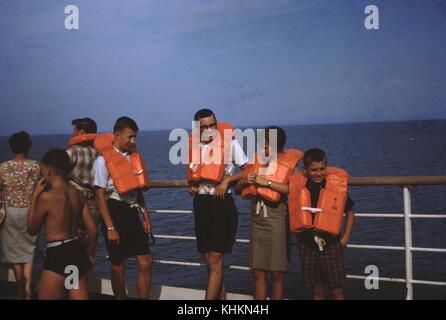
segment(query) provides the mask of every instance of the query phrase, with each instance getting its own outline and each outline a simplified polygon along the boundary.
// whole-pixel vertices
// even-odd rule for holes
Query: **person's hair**
[[[306,151],[303,158],[304,167],[308,167],[314,162],[323,162],[327,165],[327,156],[325,152],[321,149],[315,148],[313,148]]]
[[[84,118],[80,119],[76,119],[72,120],[71,124],[78,130],[83,130],[86,132],[84,133],[92,134],[97,133],[97,127],[96,123],[93,119],[89,118]]]
[[[216,121],[216,117],[213,111],[209,109],[201,109],[197,111],[194,116],[194,121],[198,121],[202,118],[207,118],[205,117],[213,116]]]
[[[53,149],[49,151],[42,157],[41,162],[44,165],[49,168],[52,168],[56,174],[65,177],[63,178],[68,178],[70,171],[70,162],[69,157],[65,150],[61,149]]]
[[[22,132],[15,133],[11,136],[9,140],[9,144],[11,151],[15,154],[20,154],[25,153],[26,155],[29,151],[31,147],[32,143],[30,139],[30,137],[28,133],[24,131],[20,131]]]
[[[139,130],[139,129],[135,121],[128,117],[124,116],[117,119],[114,126],[114,133],[123,131],[125,129],[130,129],[136,132]]]
[[[282,152],[285,146],[287,137],[284,129],[280,127],[276,126],[269,126],[265,128],[265,138],[269,143],[269,131],[273,129],[275,129],[277,134],[277,152]]]

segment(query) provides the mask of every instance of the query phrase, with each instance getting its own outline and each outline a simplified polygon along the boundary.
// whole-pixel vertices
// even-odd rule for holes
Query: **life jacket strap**
[[[320,208],[306,207],[302,207],[300,208],[304,211],[311,211],[313,213],[322,212],[322,209]]]
[[[326,241],[322,238],[318,236],[315,235],[314,238],[315,243],[318,245],[319,251],[321,251],[321,253],[324,249],[325,244],[326,246]]]
[[[263,215],[266,219],[268,217],[267,208],[263,200],[257,200],[256,205],[256,214],[259,215],[261,210],[263,210]]]

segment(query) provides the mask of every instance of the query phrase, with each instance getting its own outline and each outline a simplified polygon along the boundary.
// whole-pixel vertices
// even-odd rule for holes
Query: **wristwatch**
[[[114,226],[110,226],[112,227],[107,227],[107,231],[112,231],[116,230]]]
[[[272,184],[272,181],[268,180],[268,185],[267,183],[268,188],[270,188]]]

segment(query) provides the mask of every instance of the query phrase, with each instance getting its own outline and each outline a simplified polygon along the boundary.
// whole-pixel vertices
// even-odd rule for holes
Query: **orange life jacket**
[[[84,134],[82,135],[78,135],[70,138],[69,142],[69,146],[71,146],[85,143],[86,142],[93,142],[97,135],[98,134]]]
[[[113,133],[107,133],[103,134],[98,134],[94,141],[94,146],[99,153],[105,158],[106,165],[117,191],[122,194],[138,189],[146,190],[149,186],[149,181],[148,172],[143,158],[136,150],[136,146],[130,153],[130,159],[128,159],[116,150],[113,145],[114,135]]]
[[[271,171],[271,174],[261,176],[273,182],[284,183],[288,183],[290,177],[293,173],[298,161],[303,158],[303,153],[299,150],[290,148],[284,150],[278,154],[277,160],[275,160],[276,166],[276,170],[273,170],[273,161],[266,166],[262,166],[259,160],[259,156],[257,154],[255,164],[248,166],[245,170],[246,174],[253,172],[259,173],[260,169],[263,168],[266,172]],[[241,195],[245,198],[259,196],[271,202],[278,202],[281,197],[280,193],[267,187],[260,187],[253,184],[244,188]]]
[[[216,182],[221,182],[225,174],[225,152],[228,152],[231,144],[225,146],[225,135],[231,134],[231,142],[234,128],[231,124],[222,122],[217,124],[217,130],[219,133],[219,138],[215,137],[213,139],[209,144],[209,152],[207,152],[202,160],[201,151],[200,138],[193,142],[191,133],[189,137],[189,158],[186,167],[186,176],[188,182],[197,182],[202,180],[206,180]],[[212,156],[212,151],[218,148],[220,151],[220,155],[219,159],[212,159],[218,161],[211,162]],[[198,155],[198,163],[193,163],[193,154]]]
[[[338,235],[342,225],[344,210],[347,198],[348,174],[344,169],[333,167],[327,167],[326,176],[326,184],[325,188],[320,190],[320,193],[317,206],[322,211],[316,212],[313,223],[313,216],[311,210],[301,208],[311,208],[311,196],[309,191],[306,187],[307,179],[303,172],[299,172],[290,177],[289,186],[288,205],[290,221],[290,228],[291,232],[297,232],[313,228],[314,230],[328,233],[332,235]]]

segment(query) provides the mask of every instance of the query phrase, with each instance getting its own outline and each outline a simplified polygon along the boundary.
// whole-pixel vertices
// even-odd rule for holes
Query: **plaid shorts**
[[[302,242],[298,242],[301,266],[305,285],[310,288],[321,284],[328,288],[333,289],[342,287],[346,276],[344,255],[342,246],[339,242],[325,247],[323,251],[319,251],[317,247]]]

